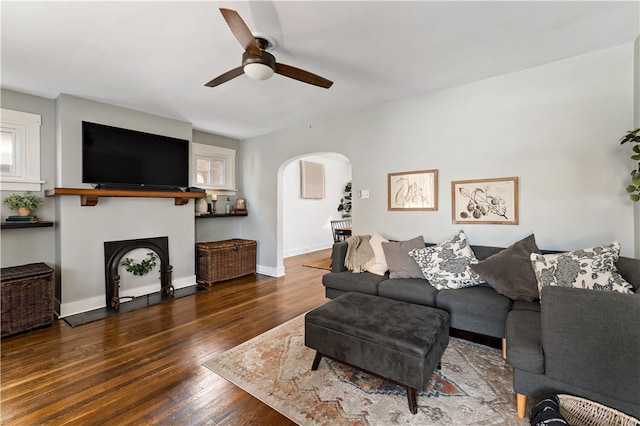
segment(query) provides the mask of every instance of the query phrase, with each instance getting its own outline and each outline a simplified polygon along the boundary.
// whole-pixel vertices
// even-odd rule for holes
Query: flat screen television
[[[181,139],[82,121],[82,183],[90,183],[100,188],[175,190],[189,187],[189,140]]]

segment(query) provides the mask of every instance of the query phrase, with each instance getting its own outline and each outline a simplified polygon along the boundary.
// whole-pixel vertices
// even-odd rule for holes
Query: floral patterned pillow
[[[457,235],[437,245],[413,250],[408,254],[415,259],[430,284],[439,290],[446,289],[454,289],[472,286],[479,284],[483,282],[479,275],[469,267],[470,265],[478,262],[472,250],[468,244],[464,233],[461,229]]]
[[[588,248],[565,253],[544,255],[532,253],[530,258],[538,283],[538,287],[540,294],[544,286],[557,286],[609,291],[615,291],[623,293],[633,293],[633,287],[618,273],[615,264],[619,258],[620,242],[614,242],[608,245]]]

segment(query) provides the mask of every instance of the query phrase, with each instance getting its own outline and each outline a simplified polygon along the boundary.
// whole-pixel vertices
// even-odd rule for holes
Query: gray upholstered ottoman
[[[322,357],[325,356],[381,377],[406,388],[410,411],[415,414],[417,412],[416,391],[424,389],[448,344],[449,338],[449,316],[447,312],[439,309],[358,293],[346,293],[306,314],[305,319],[305,345],[317,351],[312,369],[316,370]]]

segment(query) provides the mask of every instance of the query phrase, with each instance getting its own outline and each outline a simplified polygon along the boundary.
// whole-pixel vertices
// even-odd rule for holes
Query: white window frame
[[[14,172],[8,174],[0,173],[0,184],[2,190],[13,191],[41,191],[43,182],[40,178],[40,137],[41,115],[6,109],[2,108],[0,120],[3,131],[11,132],[14,136],[16,150],[15,157],[16,162]]]
[[[219,147],[205,144],[192,143],[193,172],[192,179],[194,185],[220,194],[235,193],[237,190],[235,186],[235,165],[236,151],[232,149]],[[201,159],[210,160],[214,159],[223,161],[225,172],[223,185],[217,185],[197,183],[197,159]]]

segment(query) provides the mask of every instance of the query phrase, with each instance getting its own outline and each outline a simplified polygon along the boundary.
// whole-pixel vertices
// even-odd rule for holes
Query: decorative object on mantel
[[[247,214],[246,205],[246,200],[243,198],[237,198],[236,201],[236,206],[232,213],[235,215],[245,215]]]
[[[201,198],[196,201],[195,206],[196,214],[207,214],[208,212],[208,206],[207,202],[205,198]]]
[[[33,215],[19,216],[21,215],[11,215],[13,216],[9,216],[5,219],[7,223],[35,223],[39,222],[39,220],[37,216]]]
[[[630,184],[626,187],[626,191],[629,193],[629,197],[632,201],[636,202],[640,201],[640,128],[627,132],[627,135],[620,140],[621,144],[632,142],[637,144],[631,148],[633,152],[630,158],[637,162],[636,167],[631,171],[630,176],[631,174]]]
[[[3,203],[7,205],[11,210],[17,210],[19,216],[29,216],[31,212],[41,206],[44,200],[43,198],[33,194],[30,192],[26,192],[22,194],[15,193],[3,199]],[[14,215],[9,217],[15,217]]]
[[[152,252],[148,252],[147,255],[148,259],[145,259],[139,263],[136,263],[133,259],[129,258],[125,258],[121,263],[122,266],[124,266],[126,271],[138,276],[142,276],[150,272],[156,265],[157,255]]]
[[[216,212],[217,194],[213,193],[214,194],[208,194],[207,197],[210,201],[210,205],[211,205],[210,209],[210,213],[211,215],[216,214]]]

